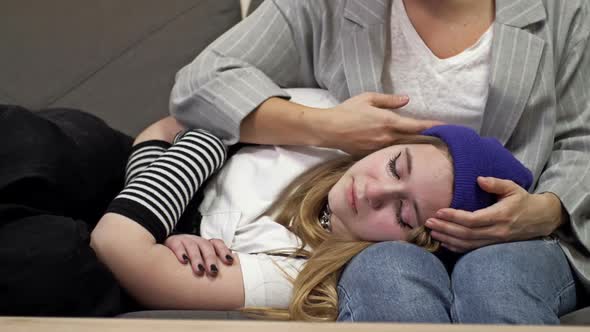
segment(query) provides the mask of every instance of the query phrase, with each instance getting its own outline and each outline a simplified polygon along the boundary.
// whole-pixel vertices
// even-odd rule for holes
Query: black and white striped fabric
[[[203,130],[193,130],[185,133],[176,143],[166,150],[164,146],[145,145],[136,149],[130,158],[127,169],[127,184],[123,190],[110,205],[107,212],[117,213],[125,216],[137,222],[147,229],[155,238],[158,243],[162,243],[172,231],[189,202],[202,184],[217,170],[222,166],[227,156],[226,148],[218,138]],[[165,150],[159,157],[155,155]]]
[[[125,177],[125,186],[127,186],[133,178],[146,168],[154,161],[160,157],[171,145],[169,142],[158,140],[150,140],[138,144],[133,147],[132,151],[127,163]]]

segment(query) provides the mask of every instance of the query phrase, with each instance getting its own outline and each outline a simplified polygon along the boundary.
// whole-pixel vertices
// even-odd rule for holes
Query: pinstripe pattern
[[[590,287],[590,89],[588,81],[590,66],[588,37],[590,28],[589,0],[496,0],[496,11],[490,81],[490,90],[481,131],[483,135],[496,137],[533,171],[537,192],[555,192],[571,215],[572,227],[583,246],[575,248],[572,234],[561,233],[561,245],[586,285]],[[280,87],[322,87],[341,100],[366,91],[383,92],[382,77],[385,49],[388,38],[389,0],[267,0],[257,11],[214,43],[193,62],[179,72],[171,97],[171,112],[180,119],[207,129],[231,143],[237,142],[240,121],[263,101],[272,96],[287,96]]]

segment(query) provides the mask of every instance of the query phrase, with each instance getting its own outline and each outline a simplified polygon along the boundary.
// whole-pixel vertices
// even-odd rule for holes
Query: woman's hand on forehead
[[[484,191],[498,195],[498,202],[489,207],[473,212],[451,209],[442,209],[437,212],[435,218],[429,218],[425,226],[431,229],[431,234],[434,239],[440,241],[442,245],[452,251],[461,253],[470,251],[488,245],[507,242],[525,240],[549,235],[564,222],[561,204],[560,200],[552,193],[536,194],[530,194],[517,184],[511,181],[494,178],[484,178],[480,177],[477,182]]]

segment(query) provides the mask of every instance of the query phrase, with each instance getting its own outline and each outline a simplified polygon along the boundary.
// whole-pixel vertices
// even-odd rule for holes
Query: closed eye
[[[399,180],[401,178],[398,173],[397,170],[397,161],[400,157],[402,153],[401,150],[398,155],[395,157],[390,159],[388,163],[389,172],[396,178]]]

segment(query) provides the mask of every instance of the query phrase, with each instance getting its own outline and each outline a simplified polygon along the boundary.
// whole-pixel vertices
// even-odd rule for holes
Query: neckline
[[[434,54],[416,30],[407,13],[403,0],[394,0],[394,5],[392,10],[397,10],[401,19],[400,25],[402,32],[408,39],[417,41],[417,43],[409,43],[414,50],[421,53],[426,54],[430,61],[438,66],[442,66],[441,70],[445,70],[462,64],[472,57],[477,55],[475,51],[484,44],[491,42],[494,24],[491,24],[488,28],[480,37],[476,42],[464,50],[457,54],[447,58],[441,58]]]

